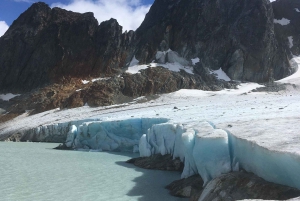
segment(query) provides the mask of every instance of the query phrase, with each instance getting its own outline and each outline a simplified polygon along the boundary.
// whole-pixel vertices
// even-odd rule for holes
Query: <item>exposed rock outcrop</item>
[[[276,200],[285,200],[296,197],[300,196],[300,190],[290,187],[272,183],[266,181],[260,178],[253,174],[244,172],[233,172],[228,174],[223,175],[210,181],[203,190],[201,195],[199,201],[224,200],[232,201],[236,200],[251,199]]]
[[[24,94],[13,99],[8,102],[0,102],[0,107],[3,107],[8,113],[0,117],[0,122],[6,121],[29,110],[34,114],[57,108],[72,108],[84,106],[86,104],[92,107],[101,106],[106,106],[114,104],[119,104],[132,101],[135,98],[141,96],[149,96],[157,94],[173,92],[182,89],[197,89],[217,91],[226,88],[235,88],[238,83],[232,82],[227,82],[216,79],[216,77],[203,69],[202,68],[201,76],[197,74],[192,75],[187,73],[184,71],[178,72],[174,72],[162,67],[157,67],[153,68],[148,68],[136,74],[123,73],[121,76],[110,77],[96,81],[83,84],[81,79],[76,78],[64,79],[59,82],[61,83],[46,86],[29,93]]]
[[[127,163],[132,163],[136,166],[146,169],[166,170],[169,171],[182,171],[183,169],[183,163],[179,160],[181,159],[173,159],[173,157],[172,156],[167,154],[165,155],[156,154],[149,157],[145,157],[135,158],[128,160]]]
[[[216,70],[221,67],[232,79],[261,82],[268,81],[270,76],[274,76],[275,79],[279,79],[291,73],[289,67],[288,59],[284,49],[279,46],[275,36],[273,22],[273,10],[269,0],[231,0],[227,1],[193,0],[189,1],[169,0],[155,1],[141,26],[137,29],[136,33],[138,42],[137,49],[137,59],[146,62],[152,61],[157,51],[165,51],[170,48],[178,53],[186,59],[200,57],[200,68],[205,67]]]
[[[171,195],[178,197],[183,197],[190,198],[190,200],[194,200],[197,201],[201,195],[203,188],[203,182],[202,178],[198,175],[194,175],[190,177],[178,180],[175,181],[166,186],[167,187],[165,188],[169,190]]]
[[[9,29],[0,39],[0,92],[17,92],[23,95],[6,102],[0,100],[0,107],[7,113],[0,115],[0,122],[6,121],[28,110],[32,110],[32,114],[56,108],[70,108],[82,106],[86,104],[90,106],[102,106],[131,101],[134,97],[172,92],[184,88],[208,90],[219,90],[225,88],[233,88],[235,84],[217,80],[209,73],[209,69],[223,69],[233,80],[256,81],[261,82],[279,79],[292,73],[294,69],[288,62],[289,58],[300,53],[299,23],[300,7],[296,1],[288,0],[279,0],[271,3],[267,0],[231,0],[225,1],[193,0],[189,1],[169,0],[155,1],[141,26],[136,31],[122,32],[122,28],[114,18],[104,22],[99,25],[92,13],[79,14],[58,8],[50,8],[46,3],[35,3],[16,20],[12,24]],[[193,66],[194,75],[183,72],[173,72],[163,68],[149,68],[137,74],[131,75],[124,72],[134,58],[140,64],[146,64],[154,60],[160,64],[168,62],[178,62],[184,66],[191,65],[191,59],[199,57],[199,62]],[[84,85],[80,80],[85,79],[89,80],[99,77],[110,77],[107,79],[101,80]],[[278,20],[288,20],[287,25],[282,25]]]
[[[300,195],[300,190],[290,187],[272,183],[266,181],[262,179],[251,173],[243,172],[233,172],[231,173],[225,174],[211,181],[204,187],[202,187],[203,183],[202,179],[199,175],[195,175],[188,178],[175,181],[168,185],[166,188],[170,190],[170,194],[179,197],[188,197],[192,201],[201,201],[222,200],[231,201],[249,199],[276,200],[285,200],[297,197]]]
[[[299,36],[300,30],[300,3],[299,1],[289,0],[277,0],[273,2],[272,1],[272,5],[274,14],[274,27],[277,39],[278,39],[280,45],[288,54],[299,55],[300,53],[300,34]]]
[[[127,47],[133,37],[133,32],[126,33],[122,34],[122,27],[113,19],[103,22],[99,25],[92,13],[81,14],[68,11],[58,8],[51,9],[46,3],[35,3],[16,20],[12,24],[7,32],[0,39],[0,65],[1,69],[0,80],[0,87],[1,91],[28,91],[47,84],[56,82],[64,78],[71,77],[87,77],[90,75],[99,76],[99,74],[108,75],[113,74],[125,65],[127,57]]]

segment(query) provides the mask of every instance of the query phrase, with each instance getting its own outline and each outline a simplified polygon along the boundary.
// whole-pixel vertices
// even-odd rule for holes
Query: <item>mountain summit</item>
[[[141,64],[146,64],[155,61],[159,63],[174,62],[179,62],[184,65],[189,65],[191,59],[199,58],[199,62],[194,67],[194,72],[200,74],[205,69],[217,70],[221,67],[231,79],[245,81],[265,82],[271,78],[280,79],[292,73],[289,61],[293,54],[299,53],[299,38],[298,25],[300,21],[297,2],[289,0],[281,0],[271,3],[267,0],[191,0],[187,1],[173,0],[156,0],[152,6],[144,21],[136,31],[122,32],[122,28],[114,18],[104,22],[99,25],[92,13],[79,14],[58,8],[51,8],[45,3],[35,3],[18,18],[0,39],[0,91],[5,92],[11,91],[20,92],[28,91],[51,83],[55,83],[67,77],[74,77],[79,78],[112,76],[120,74],[127,67],[134,58]],[[282,19],[286,19],[285,23],[280,23]],[[292,35],[294,39],[291,44]],[[168,50],[173,51],[168,54]]]

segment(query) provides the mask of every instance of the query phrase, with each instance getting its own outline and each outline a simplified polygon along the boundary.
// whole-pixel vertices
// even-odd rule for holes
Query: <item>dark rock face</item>
[[[274,2],[272,7],[268,0],[230,0],[226,1],[214,0],[192,0],[188,1],[172,0],[159,0],[154,3],[141,26],[135,32],[131,31],[122,33],[122,27],[113,19],[103,22],[99,25],[92,13],[79,14],[57,8],[52,9],[44,3],[35,3],[16,20],[5,34],[0,39],[0,92],[25,92],[52,83],[59,83],[67,77],[79,78],[113,76],[119,74],[130,62],[134,55],[142,63],[147,63],[157,59],[156,55],[158,51],[165,51],[170,48],[176,52],[185,63],[196,57],[200,57],[200,63],[194,68],[198,73],[207,68],[212,69],[222,68],[232,79],[263,82],[268,81],[270,76],[279,79],[291,73],[288,58],[290,54],[286,51],[287,35],[294,35],[295,46],[292,50],[294,54],[299,52],[297,46],[299,42],[298,13],[295,9],[298,4],[291,0],[281,0]],[[273,9],[276,17],[285,16],[292,20],[292,27],[283,31],[276,24],[274,33],[273,14]],[[288,14],[291,8],[295,10],[295,14]],[[286,9],[281,11],[278,7]]]
[[[276,200],[285,200],[296,197],[300,196],[300,190],[290,187],[272,183],[266,181],[260,178],[253,174],[244,172],[231,172],[233,173],[226,174],[214,179],[207,184],[203,190],[199,201],[224,200],[232,201],[236,200],[251,199]]]
[[[300,195],[300,190],[286,186],[276,184],[268,182],[262,179],[251,173],[243,172],[232,172],[221,176],[212,180],[203,188],[203,181],[199,175],[195,175],[188,178],[175,181],[165,187],[170,190],[170,194],[179,197],[187,197],[192,201],[199,201],[224,200],[229,201],[249,199],[276,200],[285,200],[297,197]]]
[[[190,200],[193,200],[197,201],[199,198],[203,189],[203,182],[202,178],[198,175],[194,175],[190,177],[178,180],[177,180],[166,186],[166,190],[167,188],[169,190],[171,195],[178,197],[183,197],[190,198]]]
[[[218,69],[221,67],[233,79],[238,80],[255,81],[259,82],[268,81],[269,77],[274,76],[276,80],[290,74],[287,56],[283,49],[279,46],[274,34],[273,17],[273,10],[269,0],[232,0],[226,1],[212,0],[193,0],[189,1],[169,0],[161,0],[154,3],[141,26],[136,31],[138,40],[137,53],[137,58],[143,62],[148,62],[154,59],[157,50],[161,51],[165,51],[170,48],[178,53],[186,59],[200,57],[200,68],[206,67],[212,69]]]
[[[127,161],[127,163],[132,163],[137,166],[146,169],[166,170],[169,171],[182,171],[183,169],[183,163],[178,159],[174,159],[173,161],[173,157],[170,155],[164,155],[164,156],[157,154],[158,155],[153,155],[149,157],[134,158]]]
[[[120,67],[125,66],[125,62],[127,58],[127,54],[120,48],[123,43],[129,44],[133,34],[132,32],[122,34],[122,28],[116,21],[112,19],[103,23],[99,26],[92,13],[81,14],[72,12],[57,8],[50,9],[49,6],[43,3],[35,3],[16,20],[5,34],[0,40],[0,66],[1,70],[0,79],[0,87],[1,91],[27,91],[59,80],[66,77],[86,77],[92,75],[96,76],[115,73]]]
[[[173,92],[182,89],[198,89],[214,91],[220,90],[224,88],[235,88],[238,83],[232,82],[227,82],[219,80],[213,75],[207,72],[203,69],[201,72],[202,76],[196,74],[192,75],[189,74],[184,71],[178,72],[174,72],[162,67],[158,67],[154,68],[148,68],[137,74],[132,74],[124,73],[120,76],[116,76],[93,82],[90,81],[88,84],[83,84],[81,79],[72,78],[70,79],[64,79],[59,83],[40,88],[30,93],[26,93],[12,99],[9,102],[5,101],[0,102],[0,107],[10,112],[7,114],[0,116],[0,122],[3,122],[13,118],[25,112],[25,110],[30,110],[32,115],[33,114],[57,108],[71,108],[80,107],[86,104],[92,107],[102,106],[106,106],[114,104],[119,104],[132,101],[134,98],[142,96],[152,96],[156,94]]]
[[[299,55],[300,53],[300,3],[299,1],[291,0],[279,0],[272,2],[272,5],[274,13],[274,18],[277,20],[286,19],[290,22],[286,25],[282,25],[278,23],[275,23],[274,26],[276,34],[276,36],[280,42],[280,44],[285,51],[294,55]],[[291,41],[289,41],[289,36],[290,38]]]

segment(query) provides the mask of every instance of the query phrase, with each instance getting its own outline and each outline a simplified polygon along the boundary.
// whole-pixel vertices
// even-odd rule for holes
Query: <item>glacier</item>
[[[300,156],[295,154],[280,152],[266,149],[258,144],[245,139],[240,138],[234,135],[227,130],[217,128],[212,122],[206,121],[194,121],[183,124],[177,123],[172,123],[169,119],[163,118],[143,118],[139,119],[129,119],[117,121],[88,121],[76,126],[71,125],[68,131],[65,144],[69,147],[79,150],[102,151],[122,151],[139,152],[141,157],[148,157],[155,154],[170,154],[175,158],[179,158],[184,164],[184,168],[181,177],[186,178],[196,174],[200,175],[204,182],[204,186],[213,179],[223,174],[242,169],[252,172],[268,181],[290,186],[300,189],[300,176],[298,173],[300,170]]]
[[[226,132],[220,129],[215,129],[211,122],[203,121],[198,122],[193,122],[187,125],[173,124],[168,124],[168,123],[156,125],[149,129],[146,135],[141,138],[139,144],[140,156],[144,157],[156,154],[171,154],[174,158],[179,157],[184,163],[184,169],[182,173],[182,178],[186,178],[195,174],[199,174],[204,181],[204,185],[212,179],[224,173],[227,173],[231,171],[231,166],[227,134]]]
[[[162,123],[168,121],[167,119],[163,118],[140,118],[132,119],[116,121],[89,121],[85,122],[77,126],[73,125],[69,128],[67,135],[65,144],[68,147],[76,149],[85,149],[105,151],[129,151],[136,152],[138,148],[136,148],[143,133],[155,124]]]
[[[226,89],[215,92],[183,89],[173,93],[162,95],[157,99],[142,103],[127,104],[93,108],[87,106],[74,109],[63,110],[57,109],[33,115],[24,114],[10,121],[0,124],[0,137],[21,132],[23,141],[58,142],[65,142],[67,146],[80,150],[99,151],[121,151],[140,152],[140,156],[150,156],[154,154],[171,154],[175,158],[179,158],[185,165],[181,177],[185,178],[194,174],[199,174],[204,179],[205,183],[221,174],[232,171],[238,171],[242,169],[255,174],[269,181],[294,187],[300,189],[300,179],[298,174],[300,170],[300,142],[298,125],[300,120],[300,95],[299,91],[300,81],[300,71],[298,67],[300,63],[300,56],[291,61],[297,73],[274,83],[284,84],[285,90],[274,92],[252,90],[264,86],[254,83],[243,83],[236,89]]]

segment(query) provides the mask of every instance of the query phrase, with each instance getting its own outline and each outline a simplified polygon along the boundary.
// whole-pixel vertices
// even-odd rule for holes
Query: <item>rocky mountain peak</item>
[[[268,81],[269,77],[274,76],[276,80],[284,77],[290,73],[286,52],[279,46],[275,36],[273,21],[273,9],[271,3],[267,0],[237,0],[221,1],[195,0],[193,1],[155,1],[141,26],[137,29],[137,33],[139,40],[137,55],[137,59],[147,62],[151,61],[154,57],[157,51],[165,51],[169,48],[177,52],[183,57],[188,60],[196,57],[200,58],[199,68],[219,69],[221,67],[232,79],[261,82]]]
[[[294,1],[285,1],[281,0],[271,3],[267,0],[230,0],[226,1],[214,0],[192,0],[188,1],[174,0],[156,0],[152,6],[144,21],[136,31],[122,32],[122,26],[114,19],[103,22],[99,25],[92,13],[80,14],[58,8],[51,8],[45,3],[35,3],[14,22],[4,36],[0,38],[0,91],[29,91],[48,84],[55,83],[66,77],[82,78],[112,76],[120,74],[129,64],[134,57],[142,64],[165,59],[163,63],[169,61],[180,61],[188,65],[191,59],[199,58],[199,63],[194,67],[196,72],[203,72],[207,69],[217,70],[221,67],[231,79],[247,81],[264,82],[272,78],[279,79],[292,73],[288,60],[292,54],[299,52],[298,36],[299,30],[295,27],[300,20],[296,19],[298,13]],[[275,20],[285,15],[289,18],[293,18],[292,25],[282,26],[277,25]],[[170,52],[172,59],[159,57],[160,52]],[[293,46],[289,45],[289,36],[293,36]],[[292,17],[289,11],[293,11]],[[283,7],[282,11],[279,7]]]

